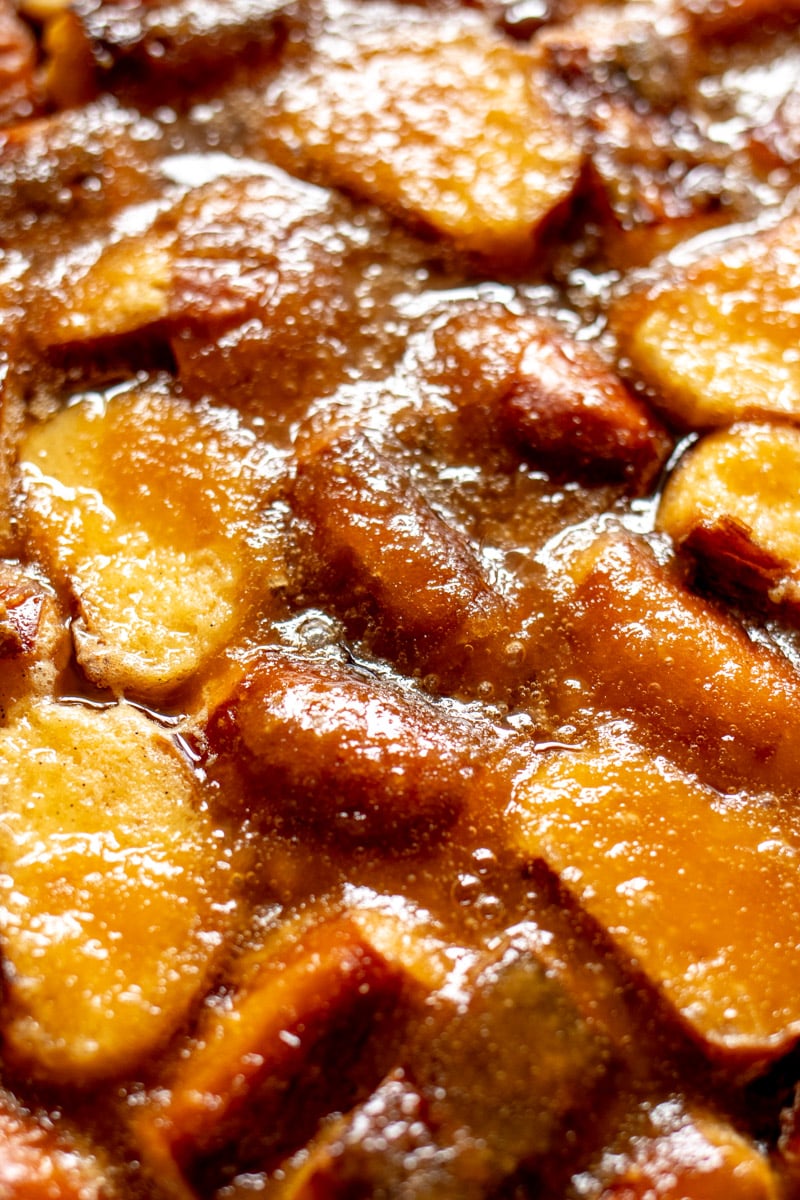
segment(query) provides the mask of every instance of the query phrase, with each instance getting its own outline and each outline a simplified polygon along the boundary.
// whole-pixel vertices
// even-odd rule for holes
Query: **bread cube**
[[[486,752],[469,728],[429,701],[409,695],[334,660],[306,658],[280,648],[267,648],[252,662],[248,677],[211,718],[207,735],[212,751],[242,767],[251,788],[233,790],[235,805],[269,821],[279,815],[301,828],[311,823],[325,833],[346,842],[381,844],[387,853],[407,848],[453,824],[473,792],[484,797],[489,783],[481,764]]]
[[[41,349],[120,336],[143,329],[168,316],[173,269],[172,238],[152,232],[111,242],[87,259],[87,248],[82,246],[72,261],[66,260],[57,291],[49,303],[33,314],[32,332]]]
[[[252,439],[232,422],[225,423],[162,390],[132,391],[101,401],[88,397],[61,410],[52,420],[30,429],[22,449],[28,540],[32,551],[71,597],[78,616],[73,628],[79,662],[89,678],[100,686],[152,699],[163,698],[200,669],[224,645],[265,580],[269,549],[255,545],[260,503],[270,486]]]
[[[31,1076],[83,1086],[140,1067],[167,1042],[204,989],[226,928],[221,905],[230,898],[220,836],[200,807],[197,786],[188,765],[161,729],[132,707],[100,708],[36,701],[0,731],[0,790],[4,804],[2,847],[4,870],[0,883],[5,981],[3,1004],[4,1053],[8,1062]]]
[[[574,583],[565,620],[572,657],[569,670],[583,680],[601,707],[639,719],[654,743],[714,785],[737,790],[744,787],[794,798],[800,793],[800,763],[796,751],[800,722],[800,676],[781,655],[751,641],[733,618],[696,596],[659,565],[644,544],[628,536],[603,535],[571,560],[568,569]]]
[[[800,216],[791,215],[774,228],[718,244],[717,248],[684,267],[664,269],[658,281],[635,288],[612,312],[612,322],[636,373],[651,387],[657,402],[677,425],[699,428],[724,425],[743,419],[800,416],[800,363],[795,352],[800,329],[796,300],[800,279]]]
[[[686,454],[673,474],[662,497],[657,516],[658,526],[671,536],[676,545],[696,558],[700,576],[708,585],[735,597],[774,605],[795,618],[800,612],[800,500],[796,483],[800,477],[800,430],[784,424],[744,424],[706,436]]]
[[[551,754],[521,787],[515,802],[518,847],[533,859],[544,860],[608,934],[633,973],[642,976],[665,998],[682,1024],[709,1054],[739,1067],[764,1062],[785,1053],[800,1033],[800,999],[793,982],[800,960],[797,930],[800,913],[800,830],[791,810],[728,798],[633,745],[610,738],[596,746]],[[619,656],[618,646],[605,650],[609,658]]]
[[[350,1108],[373,1068],[360,1062],[364,1045],[373,1030],[390,1021],[403,982],[346,915],[298,928],[296,922],[268,938],[264,948],[243,957],[225,1003],[204,1010],[194,1045],[179,1061],[164,1100],[154,1099],[138,1123],[146,1161],[162,1180],[169,1180],[178,1195],[188,1185],[203,1197],[212,1193],[226,1177],[226,1166],[263,1170],[303,1144],[315,1131],[320,1120],[330,1112]]]
[[[391,13],[374,4],[365,8],[347,42],[333,28],[323,32],[300,78],[290,69],[279,77],[270,94],[274,111],[263,134],[270,150],[282,164],[293,160],[333,184],[352,191],[450,240],[455,246],[495,262],[515,265],[532,257],[544,222],[568,202],[578,178],[582,156],[566,125],[547,101],[546,75],[530,52],[503,41],[478,19],[429,17],[409,9],[400,28]]]
[[[504,621],[504,603],[485,581],[478,559],[467,541],[432,508],[402,469],[360,433],[317,443],[301,460],[292,494],[293,508],[311,526],[312,538],[307,557],[299,566],[309,585],[335,597],[338,606],[350,611],[361,596],[377,606],[380,622],[400,637],[464,643],[483,639]]]

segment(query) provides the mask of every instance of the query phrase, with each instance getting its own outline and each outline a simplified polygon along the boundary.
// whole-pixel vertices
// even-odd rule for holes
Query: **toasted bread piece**
[[[677,544],[696,558],[701,576],[708,585],[734,597],[774,605],[795,618],[800,612],[800,501],[796,484],[800,474],[800,430],[784,424],[744,424],[709,435],[687,453],[670,479],[659,506],[657,523]]]
[[[20,13],[33,20],[45,22],[60,14],[69,6],[72,0],[18,0],[17,6]]]
[[[575,585],[565,619],[573,657],[570,669],[582,679],[600,706],[635,717],[656,743],[717,787],[771,791],[787,797],[800,793],[800,762],[795,751],[800,724],[800,676],[782,656],[752,642],[733,618],[699,598],[661,567],[643,543],[626,536],[604,535],[573,558],[568,568]]]
[[[504,604],[484,578],[477,556],[467,542],[428,504],[411,479],[362,434],[336,438],[314,445],[300,463],[292,495],[294,509],[311,526],[312,540],[300,569],[310,586],[333,594],[346,610],[357,596],[365,594],[378,604],[382,620],[401,637],[405,637],[462,643],[482,639],[504,622]]]
[[[306,658],[278,647],[265,649],[251,663],[247,679],[212,716],[207,735],[213,753],[242,769],[251,787],[234,791],[235,806],[270,825],[278,817],[302,829],[312,824],[323,833],[350,843],[381,845],[385,854],[423,846],[427,838],[451,826],[471,797],[486,803],[491,785],[481,760],[485,751],[467,725],[426,699],[413,696],[336,661]]]
[[[82,1085],[132,1069],[165,1043],[204,986],[219,947],[225,920],[216,904],[229,899],[226,873],[219,864],[222,848],[211,821],[200,810],[196,785],[188,766],[162,730],[137,711],[125,706],[103,709],[41,701],[32,704],[0,732],[0,780],[4,800],[2,902],[6,989],[3,1007],[5,1055],[32,1075]]]
[[[578,178],[582,154],[546,98],[546,77],[531,53],[503,41],[481,22],[462,18],[430,20],[409,9],[399,28],[389,10],[376,5],[366,9],[348,44],[336,35],[320,37],[301,73],[286,71],[272,91],[275,114],[264,131],[267,143],[280,162],[294,160],[334,184],[357,193],[450,240],[457,247],[495,262],[517,265],[532,258],[542,223],[569,200]]]
[[[612,321],[636,373],[652,388],[657,402],[677,424],[698,428],[728,424],[743,419],[778,417],[800,418],[800,367],[795,352],[800,326],[795,300],[800,276],[800,216],[793,214],[771,229],[719,244],[718,248],[683,268],[664,268],[661,280],[635,288],[612,312]]]
[[[212,1194],[230,1162],[262,1169],[303,1143],[323,1116],[359,1094],[363,1069],[370,1078],[370,1065],[361,1066],[362,1048],[370,1034],[389,1022],[403,986],[402,974],[388,964],[346,913],[328,920],[294,922],[268,937],[264,946],[241,957],[227,1002],[203,1011],[194,1046],[179,1062],[165,1103],[157,1097],[138,1122],[148,1163],[180,1196],[189,1184],[204,1196]]]
[[[628,388],[591,345],[577,341],[550,319],[504,311],[498,304],[465,304],[447,319],[435,318],[430,350],[419,366],[427,383],[443,390],[459,411],[458,427],[474,435],[474,453],[486,454],[486,439],[508,439],[543,468],[589,483],[609,480],[625,482],[632,490],[646,490],[668,454],[670,440],[657,418]]]
[[[800,830],[792,814],[721,799],[717,793],[634,747],[601,745],[552,755],[520,790],[517,803],[518,844],[528,855],[545,860],[606,930],[634,971],[639,972],[664,996],[706,1053],[745,1064],[777,1057],[793,1043],[800,1031],[800,1005],[787,964],[800,961],[796,932],[800,911]]]
[[[625,479],[634,488],[646,488],[664,462],[670,441],[654,416],[630,392],[593,349],[542,325],[528,342],[515,377],[502,403],[506,422],[515,436],[544,462],[571,468],[579,477]]]
[[[152,233],[123,238],[109,243],[98,252],[86,247],[80,247],[72,262],[66,264],[56,295],[37,315],[32,332],[41,349],[81,342],[91,343],[104,338],[119,337],[142,329],[168,316],[173,269],[172,237]]]
[[[61,411],[53,419],[29,431],[22,453],[27,499],[29,545],[71,597],[79,617],[73,627],[78,657],[90,680],[101,686],[154,699],[171,693],[224,645],[263,578],[267,550],[249,545],[259,524],[258,499],[268,487],[250,436],[157,389],[149,392],[130,391],[100,403],[88,398]]]

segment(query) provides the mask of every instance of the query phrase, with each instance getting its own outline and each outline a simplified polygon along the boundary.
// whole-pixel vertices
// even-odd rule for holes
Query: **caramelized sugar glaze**
[[[1,966],[0,1196],[5,1200],[511,1200],[784,1200],[800,1195],[800,816],[800,354],[800,141],[800,5],[763,0],[429,3],[325,0],[0,0],[0,946]]]

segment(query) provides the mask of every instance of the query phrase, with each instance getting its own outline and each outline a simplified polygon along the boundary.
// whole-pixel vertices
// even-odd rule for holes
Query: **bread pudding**
[[[753,0],[0,0],[0,963],[0,1199],[9,1200],[790,1200],[800,1196],[800,308],[800,3]]]

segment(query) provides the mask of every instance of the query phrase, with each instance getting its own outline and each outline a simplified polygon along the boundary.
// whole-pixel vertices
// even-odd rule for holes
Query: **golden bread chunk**
[[[265,129],[266,143],[279,162],[295,161],[332,183],[367,198],[451,240],[458,247],[489,259],[514,263],[531,258],[542,223],[569,200],[577,181],[582,154],[546,98],[546,76],[531,53],[502,40],[481,22],[462,19],[427,20],[409,8],[399,26],[390,9],[366,5],[347,42],[335,34],[320,37],[300,74],[290,69],[278,79],[271,96],[274,112]]]
[[[690,592],[661,568],[644,544],[628,537],[605,535],[574,557],[568,568],[574,582],[566,623],[573,656],[571,667],[603,707],[635,717],[667,751],[716,786],[754,789],[796,796],[800,787],[800,763],[796,750],[800,721],[800,676],[783,657],[751,642],[735,621]]]
[[[46,23],[43,33],[42,43],[47,53],[44,82],[48,98],[60,107],[69,108],[89,103],[97,96],[98,90],[91,47],[84,35],[73,5],[62,4],[42,13],[32,13],[34,19],[44,19]]]
[[[38,21],[47,21],[65,10],[72,0],[18,0],[18,8],[21,14]]]
[[[103,344],[141,331],[145,344],[162,345],[169,339],[183,385],[193,396],[234,392],[242,405],[245,389],[261,407],[276,405],[285,394],[331,388],[333,380],[350,366],[359,341],[374,347],[376,337],[386,338],[386,331],[375,328],[374,301],[414,287],[415,271],[432,256],[429,247],[391,227],[385,217],[373,210],[364,218],[347,200],[264,164],[253,174],[222,176],[149,209],[142,206],[138,232],[119,231],[110,224],[99,238],[96,231],[64,255],[34,263],[25,286],[42,297],[30,313],[24,332],[42,350],[102,351]],[[364,249],[365,219],[381,246],[382,271]],[[366,291],[364,273],[367,263],[372,271]]]
[[[490,789],[477,744],[470,745],[469,727],[433,704],[331,659],[312,660],[278,648],[267,648],[251,663],[247,679],[211,718],[207,735],[212,751],[241,766],[251,788],[235,790],[235,805],[270,822],[279,813],[303,829],[312,823],[326,833],[350,841],[382,844],[387,852],[401,850],[451,826],[473,793],[485,803]]]
[[[276,169],[264,167],[260,175],[224,177],[188,192],[176,206],[170,220],[176,230],[176,264],[170,307],[177,321],[184,320],[193,332],[225,329],[260,312],[279,333],[281,325],[290,323],[291,304],[303,297],[317,313],[314,329],[319,333],[319,322],[338,317],[337,304],[329,291],[334,264],[341,271],[343,246],[332,252],[329,244],[336,232],[345,239],[352,251],[353,231],[342,218],[350,214],[345,202],[337,203],[328,191],[294,179]],[[324,312],[323,298],[330,301],[333,313]],[[282,355],[285,370],[289,355]],[[310,343],[304,350],[314,352]]]
[[[66,269],[65,277],[54,299],[39,314],[33,335],[42,347],[96,340],[106,337],[120,336],[145,327],[167,317],[173,270],[172,240],[167,236],[141,235],[112,242],[88,265],[83,264],[87,252],[83,247],[75,265]]]
[[[386,349],[402,345],[399,328],[391,332],[375,322],[375,304],[419,288],[419,271],[435,255],[425,243],[395,227],[377,209],[361,213],[343,197],[291,177],[277,167],[261,163],[253,174],[224,175],[175,196],[174,190],[156,207],[142,206],[136,217],[137,232],[118,229],[112,221],[60,255],[34,259],[23,280],[29,295],[36,296],[26,321],[24,335],[39,351],[100,358],[114,348],[122,355],[139,333],[137,348],[161,363],[172,351],[183,390],[193,397],[232,395],[238,408],[256,411],[282,409],[289,400],[331,391],[352,369],[355,354],[373,354],[377,338]],[[365,227],[381,247],[377,258],[365,250]],[[7,288],[12,304],[21,284],[13,276]],[[103,167],[103,174],[113,175],[113,166]]]
[[[268,939],[265,948],[242,957],[238,965],[239,984],[226,1003],[203,1011],[194,1049],[177,1067],[164,1105],[157,1099],[144,1114],[140,1124],[147,1160],[160,1177],[175,1181],[176,1191],[186,1179],[203,1197],[213,1193],[229,1161],[259,1169],[290,1153],[312,1134],[321,1117],[358,1093],[361,1049],[375,1026],[389,1021],[404,982],[346,915],[294,930],[294,945],[284,931]]]
[[[442,930],[427,911],[408,904],[399,904],[395,896],[389,899],[366,890],[360,894],[358,907],[348,910],[348,919],[364,939],[390,968],[404,978],[404,991],[410,994],[428,995],[446,986],[452,972],[453,956],[452,944],[442,934]]]
[[[601,746],[595,750],[566,751],[552,755],[520,789],[516,805],[518,848],[533,858],[544,859],[605,929],[628,961],[660,991],[707,1052],[752,1061],[780,1055],[800,1034],[800,1002],[787,964],[800,962],[797,929],[800,918],[800,829],[792,815],[720,798],[719,794],[630,746],[626,757],[619,745]]]
[[[625,386],[592,346],[577,341],[553,321],[503,310],[498,304],[466,304],[445,319],[434,317],[429,356],[420,364],[427,383],[443,390],[459,411],[458,430],[473,435],[481,452],[487,439],[509,440],[544,467],[590,482],[607,479],[627,481],[633,490],[646,488],[662,464],[671,443],[655,416]],[[482,412],[486,422],[483,430],[479,423]]]
[[[636,373],[653,389],[656,401],[677,424],[697,427],[725,425],[737,420],[778,416],[800,419],[800,365],[796,353],[800,322],[796,301],[800,278],[800,216],[794,214],[774,228],[725,243],[687,267],[668,270],[658,282],[635,288],[612,312],[612,322]]]
[[[161,729],[131,707],[101,709],[39,701],[0,731],[0,792],[3,804],[2,854],[4,870],[0,884],[0,907],[6,987],[3,1006],[4,1049],[7,1059],[36,1076],[81,1085],[132,1069],[166,1042],[203,988],[222,939],[221,904],[229,899],[222,844],[209,819],[200,811],[195,782],[187,764]]]
[[[30,547],[58,583],[68,590],[79,617],[73,628],[79,661],[92,681],[118,692],[129,691],[148,698],[164,696],[180,685],[225,644],[248,602],[250,585],[263,578],[266,550],[252,544],[259,520],[257,499],[267,488],[252,441],[233,421],[222,421],[156,388],[147,392],[129,391],[103,402],[87,396],[29,432],[22,450]]]
[[[473,548],[425,500],[410,477],[360,435],[345,435],[313,446],[300,463],[292,495],[293,508],[312,528],[312,542],[301,570],[311,586],[340,596],[343,608],[351,608],[354,595],[365,592],[378,606],[382,619],[397,636],[459,643],[479,641],[505,623],[503,600],[488,586]]]
[[[711,585],[735,595],[764,599],[796,612],[800,607],[800,430],[790,426],[744,424],[708,435],[688,452],[671,477],[659,505],[657,525],[671,536],[674,542],[697,557],[700,573]]]

